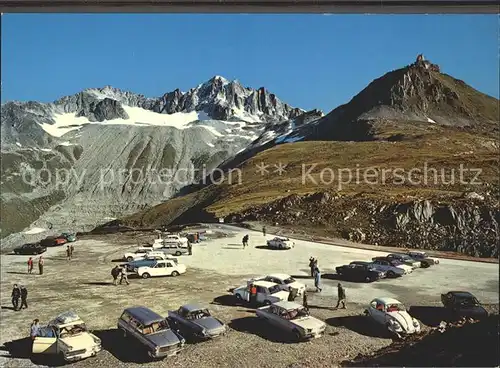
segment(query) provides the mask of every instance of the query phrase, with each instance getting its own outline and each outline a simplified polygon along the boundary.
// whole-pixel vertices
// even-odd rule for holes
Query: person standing
[[[290,287],[289,288],[289,292],[288,301],[293,302],[294,302],[297,296],[297,289]]]
[[[70,246],[70,253],[71,257],[73,257],[74,251],[74,247],[71,243]]]
[[[248,244],[249,237],[247,233],[243,238],[243,240],[242,238],[243,248],[244,248],[249,245]]]
[[[39,332],[40,327],[39,325],[39,321],[38,319],[34,319],[30,327],[30,335],[32,340],[34,340],[38,334]]]
[[[41,275],[43,274],[44,262],[44,260],[42,256],[40,256],[38,261],[39,273]]]
[[[338,300],[337,304],[335,308],[339,308],[339,305],[342,304],[342,309],[346,309],[346,305],[345,303],[346,297],[345,290],[341,284],[342,283],[338,283],[338,288],[337,286],[338,292]]]
[[[69,260],[71,260],[71,250],[69,245],[68,244],[66,251],[68,261]]]
[[[307,293],[308,292],[304,291],[303,296],[303,306],[307,311],[308,307],[308,298]]]
[[[27,263],[28,265],[28,274],[32,274],[34,262],[33,263],[33,258],[31,257],[30,256]]]
[[[309,262],[310,273],[311,277],[314,277],[314,273],[315,263],[314,263],[315,261],[313,257],[310,257]]]
[[[188,254],[191,255],[192,255],[192,245],[191,241],[188,240],[187,246],[188,250]]]
[[[113,283],[116,287],[118,280],[118,275],[119,277],[121,270],[120,272],[120,268],[117,264],[111,271],[111,274],[113,278]]]
[[[23,307],[28,308],[27,299],[28,293],[27,289],[23,286],[20,287],[21,304],[20,309],[23,309]]]
[[[250,287],[250,302],[252,305],[256,305],[257,303],[257,289],[255,285],[253,284],[251,284]]]
[[[123,281],[128,285],[129,285],[128,277],[127,273],[127,269],[126,271],[125,267],[121,267],[120,274],[121,275],[119,284],[121,285]]]
[[[321,273],[318,267],[315,267],[314,275],[315,281],[315,285],[317,293],[318,291],[321,292],[322,290],[320,283],[321,283]]]
[[[264,237],[266,237],[266,228],[267,227],[263,226],[262,231]]]
[[[12,300],[12,304],[15,311],[17,311],[19,306],[19,300],[21,296],[20,290],[17,284],[14,284],[11,295]]]

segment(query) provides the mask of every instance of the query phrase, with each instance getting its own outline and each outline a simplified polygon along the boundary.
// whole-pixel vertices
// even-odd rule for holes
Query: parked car
[[[310,315],[308,310],[301,305],[293,302],[285,301],[280,301],[267,306],[256,309],[256,315],[265,320],[275,327],[285,332],[293,335],[296,340],[301,340],[319,337],[323,334],[326,328],[326,323]]]
[[[302,295],[306,289],[305,284],[298,282],[294,278],[287,274],[270,274],[270,275],[258,277],[248,281],[247,284],[256,281],[268,281],[279,285],[282,290],[288,291],[290,286],[291,287],[298,290],[297,295]]]
[[[71,362],[84,359],[95,355],[102,350],[101,341],[98,337],[89,332],[83,320],[75,313],[69,311],[59,315],[46,326],[39,329],[37,336],[33,339],[32,350],[32,354],[48,354],[61,355],[66,361]]]
[[[346,280],[353,281],[357,281],[372,282],[386,277],[385,272],[381,271],[375,269],[370,262],[364,262],[356,261],[346,265],[336,267],[336,273],[341,277]]]
[[[427,252],[417,251],[410,251],[406,253],[413,259],[421,262],[422,263],[422,267],[425,268],[429,267],[432,265],[436,265],[440,263],[440,262],[438,258],[430,257],[425,253]]]
[[[461,291],[451,291],[445,294],[441,294],[441,300],[443,305],[452,313],[452,317],[458,319],[463,317],[475,319],[482,319],[488,316],[488,313],[484,307],[482,307],[480,303],[474,295],[469,292]]]
[[[43,246],[38,243],[28,243],[23,245],[22,245],[13,249],[14,254],[19,255],[36,255],[44,253],[47,249],[47,248]]]
[[[421,328],[419,321],[409,315],[405,307],[401,302],[395,299],[386,297],[387,298],[379,298],[373,299],[369,305],[367,310],[365,310],[365,314],[378,324],[383,325],[390,332],[399,337],[420,332]]]
[[[212,316],[208,309],[197,305],[190,304],[179,307],[177,311],[169,311],[167,316],[172,327],[177,328],[180,333],[185,337],[190,337],[194,339],[209,339],[217,337],[226,333],[227,329],[226,325],[220,320]]]
[[[276,249],[290,249],[294,247],[295,243],[288,238],[280,237],[274,237],[276,238],[267,241],[267,245],[269,248]]]
[[[408,255],[403,253],[392,253],[387,255],[387,259],[391,260],[395,260],[407,265],[411,266],[414,269],[422,267],[421,262],[416,260],[412,258]]]
[[[177,256],[180,256],[184,254],[188,254],[188,249],[184,247],[182,247],[175,243],[165,243],[165,246],[154,250],[159,251],[169,254]]]
[[[74,233],[63,233],[60,235],[68,241],[66,242],[74,242],[78,239],[76,239],[76,234]]]
[[[372,265],[375,270],[386,272],[387,277],[392,278],[402,276],[413,272],[413,268],[398,261],[384,257],[373,257],[372,260]]]
[[[135,260],[139,260],[144,259],[145,256],[152,251],[153,251],[153,248],[149,247],[139,247],[136,251],[132,252],[128,252],[124,254],[123,259],[128,260],[126,261],[131,262]]]
[[[48,237],[40,241],[40,245],[47,247],[61,246],[67,243],[67,241],[65,238],[61,237]]]
[[[263,280],[253,282],[257,289],[257,294],[256,298],[258,303],[262,304],[269,305],[275,302],[286,300],[288,299],[289,293],[288,291],[284,291],[278,284],[267,281],[261,281]],[[248,302],[250,301],[250,284],[235,289],[233,293],[238,300],[244,300]]]
[[[136,306],[124,310],[118,320],[117,327],[121,331],[125,337],[130,337],[136,340],[145,348],[149,357],[156,359],[178,354],[183,348],[186,340],[176,331],[171,328],[167,319],[161,316],[148,308],[140,306]]]
[[[163,245],[165,246],[176,245],[182,248],[187,248],[188,244],[188,238],[180,236],[179,234],[167,234],[163,239]]]
[[[177,276],[186,272],[186,266],[182,264],[177,263],[172,260],[158,260],[151,264],[146,265],[138,267],[134,267],[133,272],[142,278],[146,278],[162,276]]]
[[[142,259],[135,260],[127,263],[126,262],[125,266],[129,272],[134,272],[134,268],[138,268],[140,267],[154,265],[157,260],[171,260],[178,265],[178,259],[170,255],[166,254],[162,252],[154,251],[145,254]]]

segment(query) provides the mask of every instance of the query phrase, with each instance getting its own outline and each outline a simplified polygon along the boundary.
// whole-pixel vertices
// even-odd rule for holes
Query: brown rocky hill
[[[482,257],[498,256],[499,219],[499,147],[498,100],[475,90],[463,82],[441,73],[436,65],[419,60],[413,64],[389,73],[371,83],[348,103],[335,109],[324,117],[298,127],[294,135],[303,137],[303,142],[276,144],[272,142],[250,152],[244,152],[224,164],[225,173],[222,184],[193,186],[173,200],[121,220],[128,226],[157,226],[175,223],[214,220],[218,217],[227,217],[227,221],[258,220],[302,229],[319,234],[341,236],[355,241],[407,247],[451,250]],[[258,172],[258,165],[267,165],[267,173]],[[282,173],[277,172],[279,165],[286,167]],[[235,173],[239,173],[241,181],[235,182]],[[233,169],[232,179],[227,174]]]

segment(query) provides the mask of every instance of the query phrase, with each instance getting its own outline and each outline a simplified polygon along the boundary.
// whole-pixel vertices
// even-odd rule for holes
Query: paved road
[[[313,280],[308,277],[308,259],[312,256],[318,259],[320,268],[324,276],[322,282],[324,286],[322,296],[336,298],[337,279],[327,279],[328,275],[335,273],[335,267],[356,260],[369,260],[375,256],[384,255],[388,253],[360,249],[343,247],[300,240],[295,240],[295,246],[292,250],[282,251],[265,249],[266,240],[275,237],[269,233],[265,239],[262,233],[221,224],[223,230],[231,232],[233,237],[210,240],[194,247],[195,257],[183,257],[183,261],[188,266],[204,269],[215,270],[219,273],[230,275],[259,275],[282,272],[301,278],[306,285],[313,287]],[[440,294],[452,290],[467,290],[475,294],[479,300],[485,303],[499,303],[499,265],[479,262],[446,259],[442,259],[440,264],[427,269],[417,269],[412,274],[396,279],[388,279],[369,284],[345,282],[350,302],[365,304],[375,297],[386,296],[395,297],[406,303],[420,304],[424,301],[429,304],[440,304]],[[242,249],[241,240],[244,234],[249,234],[250,240],[248,249]],[[239,276],[234,282],[241,281]]]

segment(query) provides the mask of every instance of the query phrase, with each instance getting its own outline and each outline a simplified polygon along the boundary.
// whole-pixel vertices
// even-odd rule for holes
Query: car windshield
[[[304,308],[299,308],[301,309],[296,309],[288,312],[291,318],[290,319],[292,320],[301,318],[306,317],[310,315],[308,311]]]
[[[283,281],[285,284],[290,284],[296,281],[295,280],[295,279],[291,277],[288,278]]]
[[[479,305],[479,302],[475,297],[471,296],[467,296],[469,297],[464,297],[459,299],[458,302],[460,305],[465,306],[475,306]]]
[[[210,317],[210,313],[207,309],[203,309],[201,310],[193,311],[188,314],[186,318],[190,320],[196,320],[207,317]]]
[[[392,304],[388,304],[386,307],[386,311],[388,312],[391,312],[406,311],[406,309],[404,305],[400,303],[396,303]]]
[[[280,288],[279,285],[275,285],[270,287],[269,288],[269,293],[272,294],[282,291],[281,290]]]
[[[143,329],[143,333],[146,334],[151,334],[160,331],[165,330],[170,328],[167,321],[165,320],[161,320],[163,321],[155,322],[149,326],[147,326]]]
[[[61,328],[60,333],[60,337],[62,338],[77,335],[79,334],[87,331],[86,325],[84,324],[78,324],[74,325],[68,326]]]

